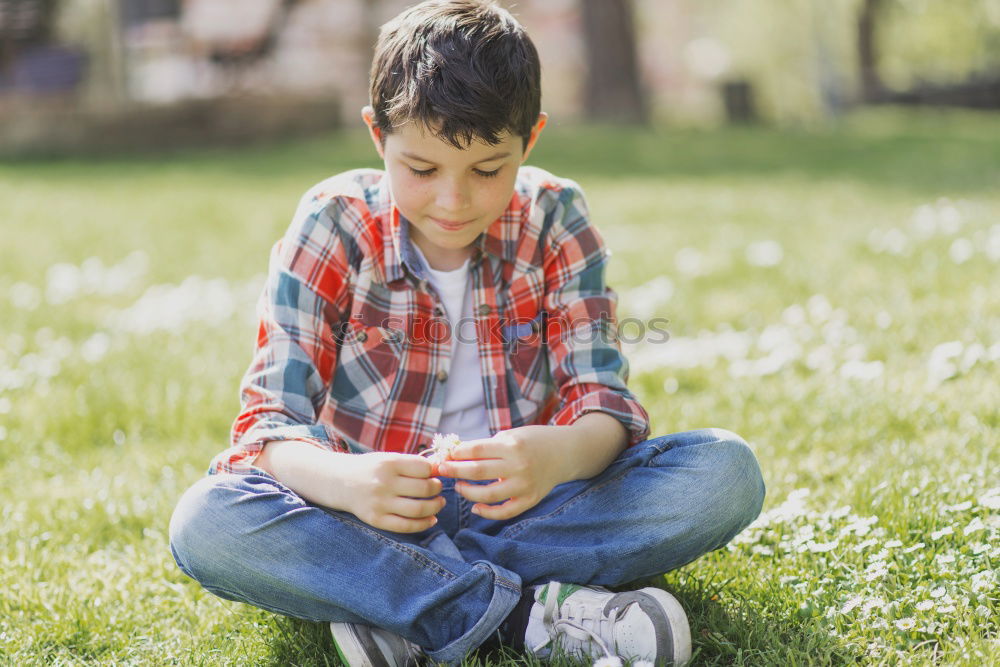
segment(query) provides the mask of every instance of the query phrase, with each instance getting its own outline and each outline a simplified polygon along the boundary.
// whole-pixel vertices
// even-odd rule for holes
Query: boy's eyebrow
[[[499,152],[477,161],[474,164],[491,161],[498,159],[509,157],[512,154],[509,152]],[[409,158],[415,160],[429,164],[435,164],[433,162],[413,153],[402,151],[401,155]]]

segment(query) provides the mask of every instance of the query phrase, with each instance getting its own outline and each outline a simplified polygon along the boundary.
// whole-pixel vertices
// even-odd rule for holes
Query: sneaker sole
[[[652,587],[648,587],[637,591],[645,594],[655,599],[663,609],[669,622],[672,635],[672,655],[669,659],[674,666],[679,667],[691,659],[692,648],[689,624],[685,612],[675,597],[664,590]]]
[[[349,623],[330,622],[330,626],[335,648],[342,662],[348,667],[401,667],[386,661],[384,654],[372,635],[370,629],[366,626]]]

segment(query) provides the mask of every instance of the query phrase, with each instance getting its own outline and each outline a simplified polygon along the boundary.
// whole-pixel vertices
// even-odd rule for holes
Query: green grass
[[[609,280],[620,294],[620,316],[667,317],[678,359],[657,359],[654,346],[631,345],[632,386],[652,414],[654,435],[713,425],[739,431],[756,449],[769,488],[764,517],[729,546],[652,582],[675,592],[690,612],[698,665],[908,664],[981,665],[1000,662],[998,566],[1000,562],[998,378],[1000,361],[1000,117],[974,114],[903,115],[891,111],[853,116],[837,127],[808,131],[759,128],[644,132],[551,127],[530,162],[580,181],[614,255]],[[363,134],[349,132],[293,144],[96,160],[24,161],[0,165],[0,461],[6,483],[0,495],[0,659],[7,664],[339,664],[325,628],[214,598],[177,570],[167,549],[167,522],[175,502],[225,444],[254,339],[253,297],[271,243],[282,233],[302,191],[327,175],[351,166],[378,166]],[[124,330],[120,313],[155,285],[180,285],[191,275],[228,281],[217,290],[233,299],[172,328],[165,309],[140,320],[166,327],[152,332]],[[89,267],[92,283],[50,304],[46,291],[59,280],[59,264]],[[139,249],[135,277],[101,290],[99,278]],[[783,257],[772,267],[747,261],[749,244],[776,241]],[[659,276],[667,276],[675,289],[670,300],[650,301],[634,289]],[[957,340],[958,358],[931,363],[936,345]],[[489,654],[467,662],[513,664],[513,659]],[[725,340],[741,340],[744,347],[722,354]],[[187,284],[204,295],[211,283]]]

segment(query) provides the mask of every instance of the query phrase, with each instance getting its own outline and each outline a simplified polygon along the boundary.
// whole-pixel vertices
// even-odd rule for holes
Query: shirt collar
[[[405,277],[407,270],[419,279],[425,278],[422,263],[414,251],[409,233],[410,222],[400,214],[392,196],[388,175],[381,179],[376,199],[376,216],[381,222],[384,237],[390,238],[392,242],[385,244],[384,258],[386,282],[390,283]],[[517,245],[528,206],[528,198],[515,191],[507,208],[473,243],[475,249],[472,260],[472,267],[478,263],[477,255],[484,254],[505,262],[514,263],[517,255]]]

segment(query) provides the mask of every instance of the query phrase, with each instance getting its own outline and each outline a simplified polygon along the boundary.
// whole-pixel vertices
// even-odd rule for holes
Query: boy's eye
[[[476,174],[480,176],[486,178],[490,178],[495,177],[500,173],[501,167],[491,171],[485,171],[477,169],[474,170]]]
[[[423,170],[419,170],[409,166],[409,168],[412,174],[419,177],[427,177],[433,174],[434,168]]]

